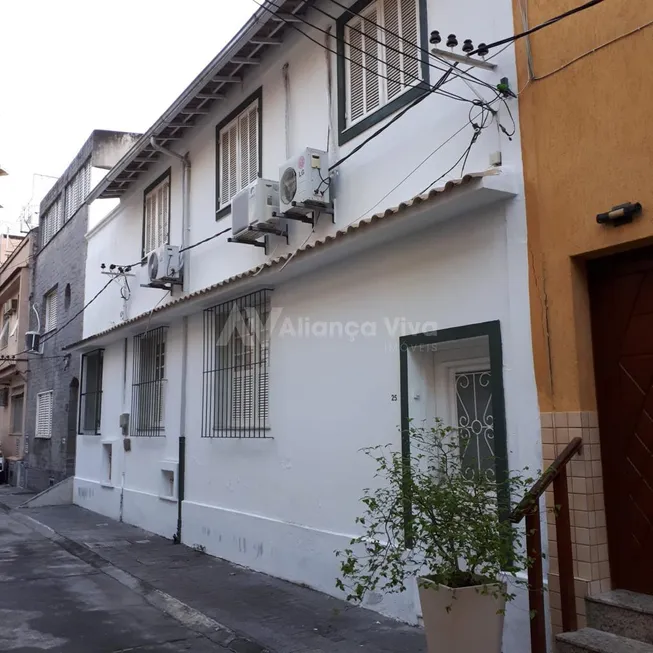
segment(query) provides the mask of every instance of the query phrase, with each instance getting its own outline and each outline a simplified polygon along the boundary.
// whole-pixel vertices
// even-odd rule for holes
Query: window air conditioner
[[[27,352],[32,353],[40,353],[40,333],[33,331],[27,331],[25,334],[25,348]]]
[[[182,263],[179,246],[163,245],[148,254],[147,261],[147,267],[149,282],[152,286],[171,284],[182,284]]]
[[[280,227],[279,210],[279,184],[274,181],[258,178],[234,196],[231,203],[232,233],[233,240],[243,242],[254,241],[260,238],[262,234],[271,233],[277,233]]]
[[[282,214],[288,212],[292,213],[296,208],[315,209],[328,206],[330,202],[328,160],[327,152],[310,148],[306,148],[303,152],[291,159],[282,166],[279,171],[280,187],[280,210]]]

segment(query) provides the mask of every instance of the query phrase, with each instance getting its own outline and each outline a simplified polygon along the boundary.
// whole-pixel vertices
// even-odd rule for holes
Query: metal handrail
[[[560,585],[562,624],[564,631],[572,631],[577,629],[577,617],[576,613],[568,487],[566,469],[573,456],[580,452],[584,441],[577,436],[565,448],[526,494],[510,515],[511,522],[516,524],[526,519],[526,547],[530,562],[528,570],[529,600],[529,608],[531,615],[531,653],[546,653],[546,630],[544,604],[544,592],[541,533],[541,523],[539,499],[553,483]]]

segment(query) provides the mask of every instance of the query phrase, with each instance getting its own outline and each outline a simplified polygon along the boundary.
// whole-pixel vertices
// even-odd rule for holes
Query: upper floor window
[[[170,220],[170,169],[169,169],[145,190],[142,245],[142,256],[146,256],[162,245],[168,243]]]
[[[57,310],[58,304],[57,289],[55,288],[46,294],[44,300],[44,334],[56,328],[57,324]]]
[[[166,337],[167,328],[160,327],[135,336],[134,340],[133,361],[131,431],[134,436],[157,436],[164,435],[165,379]]]
[[[428,46],[425,25],[426,13],[426,0],[361,0],[355,4],[337,20],[338,39],[339,111],[340,144],[354,137],[408,103],[426,90],[424,82],[428,84],[428,64],[423,50]]]
[[[66,186],[64,195],[65,205],[64,221],[68,221],[76,212],[81,206],[90,191],[91,175],[90,158],[79,170],[76,174]]]
[[[50,241],[63,225],[64,210],[63,203],[63,199],[60,195],[48,209],[41,220],[41,247],[45,246]]]
[[[234,195],[260,176],[261,164],[261,94],[260,89],[216,127],[217,155],[217,200],[216,204],[217,218],[230,211],[230,204]]]

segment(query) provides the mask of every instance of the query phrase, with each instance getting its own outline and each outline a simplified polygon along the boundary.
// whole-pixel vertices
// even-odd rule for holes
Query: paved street
[[[0,650],[21,653],[44,651],[67,653],[144,653],[176,651],[195,653],[354,653],[424,653],[425,646],[422,632],[314,591],[235,566],[186,547],[73,506],[10,510],[23,500],[2,487],[0,499],[0,587]]]
[[[8,514],[0,514],[0,650],[21,653],[44,651],[80,653],[131,651],[148,652],[161,651],[216,652],[229,650],[184,626],[175,619],[148,603],[143,597]]]

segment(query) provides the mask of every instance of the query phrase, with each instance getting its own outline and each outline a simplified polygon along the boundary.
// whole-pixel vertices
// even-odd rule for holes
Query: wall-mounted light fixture
[[[601,213],[596,216],[596,220],[598,224],[609,224],[613,226],[622,226],[620,225],[631,223],[635,215],[639,215],[642,210],[642,206],[640,202],[635,203],[629,202],[624,204],[613,207],[611,210],[605,213]]]

